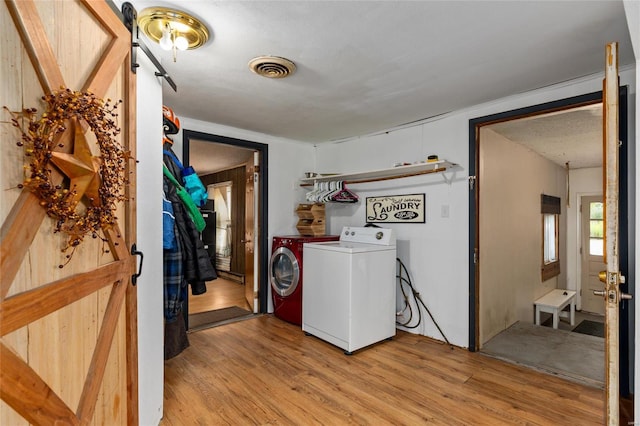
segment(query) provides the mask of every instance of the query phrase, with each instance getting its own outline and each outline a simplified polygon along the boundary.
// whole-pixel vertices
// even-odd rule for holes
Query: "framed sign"
[[[409,195],[386,196],[380,197],[366,197],[366,222],[399,223],[425,223],[425,194],[411,194]]]

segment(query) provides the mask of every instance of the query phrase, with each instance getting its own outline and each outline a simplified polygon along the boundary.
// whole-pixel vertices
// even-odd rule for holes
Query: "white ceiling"
[[[521,144],[563,167],[568,163],[571,169],[594,167],[602,167],[602,103],[600,103],[564,111],[551,113],[493,124],[488,127],[511,141]]]
[[[163,6],[182,10],[201,19],[211,31],[211,38],[201,49],[178,52],[177,61],[151,41],[146,41],[178,86],[177,93],[164,83],[164,103],[173,108],[177,115],[308,143],[320,143],[372,134],[477,104],[588,75],[603,73],[605,43],[618,40],[621,68],[634,62],[622,1],[525,1],[521,0],[493,1],[172,1],[131,0],[138,12],[149,6]],[[599,140],[601,133],[586,135],[587,129],[602,132],[597,122],[586,125],[584,119],[593,117],[593,110],[587,109],[573,113],[496,125],[494,130],[535,150],[532,139],[542,146],[543,154],[563,165],[570,160],[572,169],[595,163],[599,150],[599,141],[587,149],[581,140]],[[203,143],[192,144],[190,158],[198,173],[217,171],[243,162],[247,151]],[[268,79],[254,74],[246,65],[252,58],[263,55],[285,56],[296,64],[298,70],[286,79]]]
[[[138,12],[149,6],[163,6],[181,9],[202,19],[210,29],[212,36],[202,49],[178,52],[177,62],[173,64],[171,54],[148,41],[178,86],[177,94],[165,83],[164,100],[178,115],[304,142],[316,143],[362,136],[458,109],[594,73],[603,73],[605,42],[620,42],[620,66],[634,62],[622,1],[209,1],[173,1],[131,0]],[[286,57],[297,65],[297,72],[286,79],[267,79],[251,72],[246,64],[254,57],[267,54]]]
[[[189,143],[189,156],[190,164],[197,172],[200,176],[234,168],[245,164],[253,158],[253,150],[245,148],[237,147],[226,144],[191,139]]]

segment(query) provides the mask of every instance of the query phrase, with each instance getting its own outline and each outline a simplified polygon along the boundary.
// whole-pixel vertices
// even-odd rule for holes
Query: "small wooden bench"
[[[576,291],[560,289],[555,289],[535,301],[535,324],[540,326],[540,312],[553,313],[553,328],[558,329],[559,319],[560,316],[566,316],[567,312],[562,312],[567,305],[570,305],[570,324],[574,326],[575,320],[575,309]]]

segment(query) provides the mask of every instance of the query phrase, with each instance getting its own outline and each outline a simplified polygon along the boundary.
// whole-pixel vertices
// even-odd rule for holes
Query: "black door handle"
[[[134,243],[131,248],[131,254],[133,255],[140,256],[140,262],[139,266],[138,271],[137,273],[131,276],[131,281],[134,286],[137,284],[137,278],[141,276],[142,273],[143,261],[144,256],[142,251],[138,251],[135,243]]]

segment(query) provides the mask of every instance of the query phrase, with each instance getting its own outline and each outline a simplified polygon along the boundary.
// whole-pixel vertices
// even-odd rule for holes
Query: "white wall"
[[[581,257],[579,251],[581,244],[581,234],[580,229],[581,225],[580,204],[582,196],[597,195],[602,195],[602,167],[575,169],[569,171],[570,193],[570,205],[567,209],[567,288],[578,291],[576,306],[578,310],[582,309],[582,297],[580,293],[581,285]]]
[[[304,172],[314,169],[314,150],[312,145],[286,139],[196,120],[185,117],[180,117],[182,129],[235,138],[268,145],[268,174],[269,202],[268,218],[269,236],[296,233],[297,218],[295,211],[299,198],[305,192],[299,185],[299,180],[304,176]],[[174,145],[174,151],[182,155],[182,135],[176,135]]]
[[[159,423],[163,414],[164,363],[163,265],[162,234],[156,230],[162,229],[162,152],[161,148],[162,134],[162,86],[154,74],[155,69],[144,54],[138,54],[138,61],[141,65],[137,70],[137,161],[137,248],[144,253],[143,273],[138,280],[137,288],[138,298],[138,331],[139,413],[140,425],[154,425]]]
[[[411,224],[389,226],[397,230],[399,242],[399,255],[407,263],[416,285],[444,332],[452,343],[464,347],[468,347],[468,283],[468,226],[469,214],[467,177],[469,168],[468,128],[470,119],[602,90],[602,75],[596,75],[517,95],[445,115],[410,128],[392,131],[375,136],[366,136],[339,143],[320,144],[316,150],[317,169],[321,172],[351,172],[390,167],[396,161],[412,162],[423,160],[430,154],[438,154],[440,158],[460,164],[460,170],[449,174],[453,182],[447,185],[440,175],[429,175],[369,184],[353,185],[352,189],[363,196],[405,193],[426,193],[427,211],[427,223],[419,228]],[[364,223],[364,211],[362,206],[332,206],[328,208],[328,222],[330,233],[338,232],[343,225],[360,225]],[[635,94],[635,70],[627,69],[620,73],[621,85],[629,85],[632,98]],[[424,328],[414,331],[438,339],[442,339],[436,328],[428,321]],[[441,206],[449,206],[449,218],[440,217]],[[635,122],[630,120],[630,137],[635,137]]]

